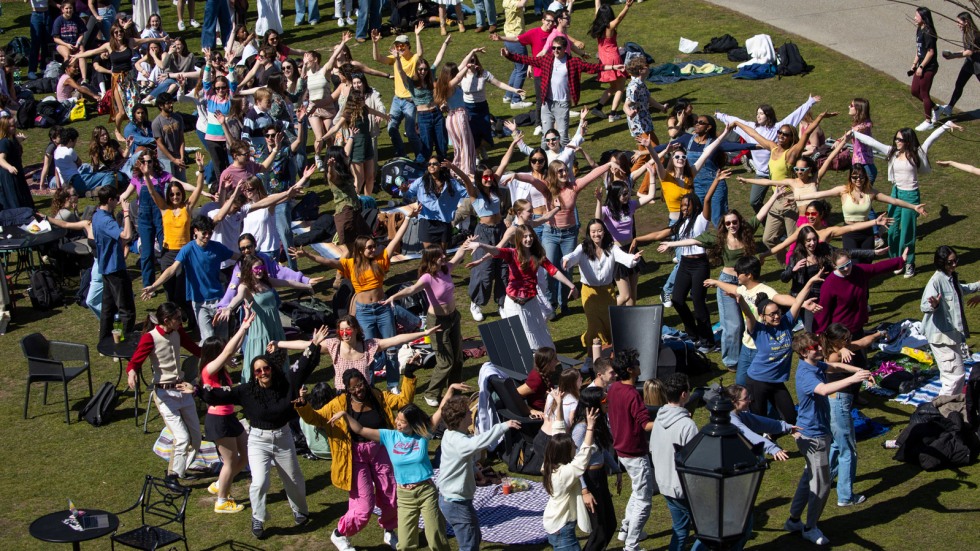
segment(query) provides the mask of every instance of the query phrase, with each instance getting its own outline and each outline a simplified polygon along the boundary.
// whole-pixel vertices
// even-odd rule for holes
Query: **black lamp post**
[[[709,401],[707,407],[711,413],[710,422],[686,445],[677,449],[675,463],[693,518],[695,537],[710,548],[722,550],[728,548],[742,538],[767,466],[761,445],[754,448],[731,422],[730,414],[735,406],[726,396]]]

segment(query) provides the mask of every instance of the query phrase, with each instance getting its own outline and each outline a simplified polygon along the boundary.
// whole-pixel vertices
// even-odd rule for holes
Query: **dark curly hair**
[[[448,430],[454,430],[458,432],[467,433],[469,425],[472,422],[470,414],[469,400],[466,396],[460,395],[453,395],[442,407],[442,419]]]
[[[615,356],[612,362],[613,368],[617,376],[621,381],[632,379],[632,369],[639,367],[639,352],[634,348],[628,348],[616,352]]]

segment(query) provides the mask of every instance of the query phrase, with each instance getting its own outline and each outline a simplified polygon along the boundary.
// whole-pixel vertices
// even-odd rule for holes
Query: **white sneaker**
[[[334,546],[340,551],[355,551],[355,549],[350,543],[347,537],[340,535],[336,530],[332,530],[330,539]]]
[[[927,119],[914,128],[915,131],[920,132],[926,131],[932,129],[934,126],[933,120]]]
[[[511,102],[510,98],[504,97],[502,100],[504,104],[510,104]]]
[[[385,530],[383,538],[385,543],[389,545],[392,549],[396,549],[398,544],[398,540],[397,536],[395,532],[391,530]]]
[[[477,305],[471,301],[470,308],[471,315],[474,321],[479,322],[484,321],[484,316],[479,305]]]
[[[346,19],[346,21],[347,25],[352,26],[356,25],[356,21],[351,17],[349,15]]]
[[[184,31],[186,30],[186,26],[184,22],[182,21],[178,21],[177,26],[178,30],[180,31]]]
[[[614,113],[610,113],[608,116],[608,122],[612,123],[617,121],[622,117],[620,114]]]
[[[805,526],[801,520],[796,520],[788,519],[784,524],[784,529],[791,532],[804,532]]]
[[[598,118],[602,119],[601,118],[605,117],[604,113],[597,107],[594,107],[589,110],[589,114],[594,117]]]
[[[322,157],[315,157],[315,164],[318,172],[319,171],[323,171],[324,169],[324,162]]]
[[[576,118],[580,116],[580,112],[575,110],[571,110],[569,113],[569,118]]]
[[[432,397],[425,397],[424,399],[427,404],[431,407],[438,407],[440,403],[439,400],[431,398]]]
[[[530,102],[524,101],[520,101],[516,102],[510,102],[510,109],[526,109],[533,106],[534,104]]]
[[[539,125],[537,126],[536,126],[533,132],[533,135],[537,136],[541,134],[543,130],[541,126]]]
[[[345,27],[345,21],[343,18],[339,18],[338,20],[337,18],[337,23],[338,27],[342,28]]]
[[[808,530],[804,530],[802,533],[803,538],[817,545],[829,545],[829,540],[822,532],[818,527],[814,526],[814,527]]]
[[[201,27],[200,23],[195,20],[196,19],[191,19],[190,23],[191,27],[195,28],[199,28]]]
[[[915,276],[915,268],[914,264],[906,264],[904,271],[904,278],[909,279]]]

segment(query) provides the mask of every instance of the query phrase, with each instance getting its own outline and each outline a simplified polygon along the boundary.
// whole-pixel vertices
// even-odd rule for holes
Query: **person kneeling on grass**
[[[830,407],[828,396],[844,389],[850,385],[872,380],[869,371],[845,364],[833,362],[825,363],[823,351],[818,337],[808,332],[800,332],[793,338],[793,350],[800,358],[796,372],[796,389],[799,406],[796,424],[800,432],[796,443],[806,462],[804,473],[800,480],[790,506],[790,515],[783,527],[789,531],[802,533],[803,538],[817,545],[829,545],[829,540],[816,525],[823,510],[830,492],[831,484],[829,452],[831,443]],[[828,383],[826,373],[828,364],[854,373],[848,378]],[[802,522],[801,518],[804,508],[808,509],[806,523]]]

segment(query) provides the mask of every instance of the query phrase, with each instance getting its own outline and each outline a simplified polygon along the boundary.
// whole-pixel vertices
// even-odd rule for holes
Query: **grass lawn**
[[[25,365],[17,341],[36,330],[54,339],[88,343],[92,355],[95,387],[117,376],[117,366],[95,352],[97,322],[88,310],[75,306],[44,313],[31,310],[22,277],[12,291],[21,297],[7,336],[0,340],[0,352],[10,363],[0,363],[0,440],[6,442],[0,463],[4,512],[0,514],[0,530],[7,549],[51,549],[28,535],[28,524],[39,515],[64,508],[68,496],[80,507],[120,510],[133,503],[146,472],[162,476],[166,466],[150,449],[162,424],[155,411],[148,436],[133,427],[131,394],[122,397],[114,423],[98,429],[83,423],[64,424],[58,389],[52,389],[53,401],[44,406],[35,390],[28,420],[21,419]],[[835,545],[851,549],[972,548],[978,468],[924,474],[894,461],[876,440],[859,443],[860,462],[854,491],[869,496],[866,505],[838,510],[832,493],[820,527]],[[780,117],[813,94],[824,97],[815,109],[845,112],[824,124],[828,135],[838,136],[847,128],[846,107],[852,96],[871,99],[877,138],[919,121],[921,108],[909,95],[906,85],[809,41],[792,37],[815,70],[807,76],[746,82],[723,77],[681,82],[651,90],[660,102],[686,98],[695,102],[697,113],[729,112],[750,119],[759,103],[771,103]],[[311,522],[300,534],[293,530],[286,501],[277,477],[273,477],[266,540],[257,543],[249,532],[249,513],[217,517],[212,511],[214,499],[205,489],[210,480],[195,483],[186,522],[192,549],[305,549],[330,547],[329,532],[346,509],[347,495],[329,484],[329,463],[300,460],[307,480]],[[920,224],[920,274],[909,281],[896,276],[877,282],[872,297],[871,324],[920,317],[917,303],[930,272],[931,254],[940,243],[954,245],[960,254],[962,278],[973,281],[980,251],[974,245],[979,230],[966,216],[976,198],[971,175],[941,168],[923,179],[923,200],[931,214]],[[696,0],[685,3],[682,11],[654,1],[634,6],[621,27],[620,40],[640,42],[659,62],[705,58],[729,66],[723,56],[676,53],[677,41],[681,35],[704,43],[727,32],[742,41],[753,34],[768,32],[777,46],[790,37],[780,31],[728,11]],[[802,540],[781,530],[803,462],[794,446],[784,438],[792,460],[777,464],[766,474],[757,502],[754,546],[773,550],[801,545]],[[293,8],[287,5],[285,43],[300,48],[330,48],[342,32],[329,20],[330,7],[326,4],[321,25],[292,28]],[[500,44],[472,31],[454,36],[447,59],[458,60],[471,48],[485,45],[484,66],[505,82],[512,65],[497,55]],[[578,301],[550,328],[561,353],[578,355],[585,321]],[[585,147],[596,157],[603,150],[633,146],[624,122],[593,121]],[[932,149],[931,160],[949,159],[972,162],[978,126],[967,121],[965,132],[944,136]],[[641,304],[658,303],[656,298],[672,264],[649,245],[645,256],[652,269],[641,277]],[[886,437],[896,438],[912,409],[869,396],[872,405],[863,411],[875,420],[897,425]],[[647,547],[664,549],[669,539],[670,518],[662,498],[654,497]],[[28,33],[29,7],[20,2],[8,4],[3,24],[7,38]],[[594,50],[596,42],[587,36],[592,4],[578,1],[572,33]],[[46,129],[28,129],[24,164],[39,162],[48,137]],[[639,232],[661,227],[666,219],[663,207],[641,210]],[[358,548],[382,549],[380,529],[375,523],[352,540]],[[79,151],[86,151],[92,126],[110,122],[102,117],[76,124],[81,136]],[[747,190],[730,183],[731,205],[748,213]],[[464,313],[464,337],[479,334],[466,312],[468,297],[460,291],[457,305]],[[389,283],[414,279],[415,264],[395,266]],[[441,42],[438,32],[429,28],[423,35],[430,61]],[[76,413],[85,403],[82,383],[70,387],[71,406]],[[601,92],[597,82],[585,82],[581,103],[593,103]],[[489,91],[492,112],[510,117],[510,110],[501,106],[501,90]],[[718,368],[695,383],[732,382],[732,377]],[[175,28],[175,8],[167,1],[160,2],[168,30]],[[587,218],[595,206],[589,192],[581,194],[580,215]],[[236,482],[232,495],[247,501],[247,479]],[[351,47],[359,60],[370,61],[370,44]],[[469,361],[464,376],[474,384],[480,362]],[[390,83],[372,78],[388,102],[392,96]],[[774,262],[765,266],[767,282],[778,279]],[[621,517],[628,495],[616,498],[617,516]],[[137,305],[141,313],[157,305],[160,298]],[[679,326],[679,317],[670,309],[664,322]],[[825,186],[844,182],[841,174],[830,174]],[[185,34],[194,50],[200,43],[190,28]],[[325,182],[317,175],[312,184],[326,196]],[[667,135],[663,117],[655,120],[660,137]],[[107,540],[86,544],[87,549],[108,548]],[[381,158],[391,157],[387,138],[383,138]],[[465,290],[466,273],[456,273],[458,285]],[[704,409],[696,417],[699,426],[708,420]],[[495,160],[504,152],[500,143],[491,153]],[[38,206],[47,210],[48,197],[38,197]],[[527,167],[521,155],[511,168]],[[327,275],[323,269],[311,268],[309,275]],[[198,20],[203,20],[203,2],[198,2]],[[126,516],[124,529],[138,519]],[[889,191],[883,177],[878,189]],[[188,144],[199,145],[190,133]],[[504,547],[487,543],[489,550]],[[324,379],[319,370],[313,381]]]

